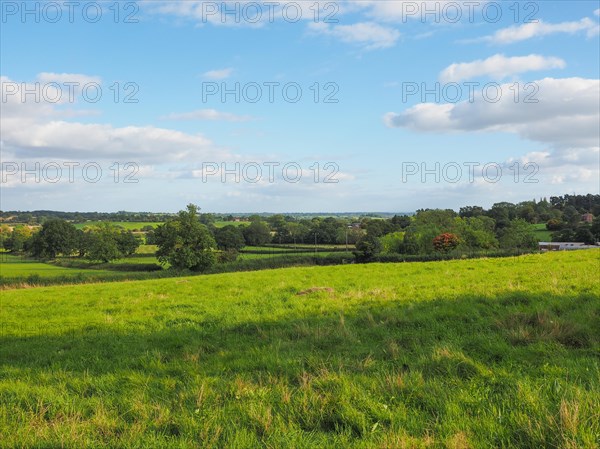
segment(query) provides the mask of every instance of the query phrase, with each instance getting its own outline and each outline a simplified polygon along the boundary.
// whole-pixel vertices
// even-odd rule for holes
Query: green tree
[[[78,236],[76,228],[72,224],[60,219],[50,219],[43,223],[40,232],[35,235],[32,245],[32,253],[35,257],[54,258],[59,254],[67,256],[71,254],[78,247]]]
[[[233,250],[238,251],[244,247],[245,243],[244,237],[242,232],[239,226],[228,225],[221,228],[216,228],[214,232],[214,236],[218,247],[221,250]]]
[[[170,263],[175,269],[189,269],[193,271],[204,271],[212,266],[215,262],[215,253],[216,243],[207,227],[200,222],[198,216],[198,207],[190,203],[185,211],[180,211],[176,217],[159,226],[155,232],[155,239],[158,246],[157,256],[161,263]]]
[[[356,260],[360,262],[367,262],[372,260],[381,252],[382,248],[381,243],[379,238],[373,235],[366,234],[366,235],[359,239],[356,245],[356,250],[354,253]]]
[[[120,251],[114,234],[108,230],[104,229],[96,232],[89,232],[88,235],[86,257],[91,260],[104,262],[105,263],[121,258],[123,256]]]
[[[595,238],[596,240],[600,240],[600,216],[596,216],[598,217],[595,217],[592,223],[590,230]]]
[[[258,246],[263,245],[271,241],[271,233],[269,228],[267,224],[261,221],[253,221],[243,229],[243,234],[246,244],[250,246]]]
[[[591,245],[595,243],[595,238],[591,231],[589,226],[579,226],[575,231],[574,239],[578,242],[582,242],[588,245]]]
[[[387,234],[380,238],[381,246],[381,252],[385,254],[397,253],[401,253],[403,249],[404,237],[404,232],[399,231],[393,233]]]
[[[499,240],[501,248],[506,249],[533,249],[537,248],[538,244],[537,238],[536,238],[531,226],[528,222],[522,219],[517,219],[509,222],[507,226],[502,229],[499,234]]]
[[[18,226],[14,227],[4,242],[4,248],[9,251],[14,252],[20,252],[25,251],[31,246],[33,238],[33,233],[31,229],[27,226]]]
[[[11,228],[7,225],[6,224],[2,224],[1,226],[0,224],[0,248],[8,249],[5,247],[5,243],[10,237],[12,232]]]
[[[130,231],[122,231],[115,235],[116,242],[119,252],[124,256],[129,256],[134,254],[137,250],[141,243],[139,238],[138,238]]]

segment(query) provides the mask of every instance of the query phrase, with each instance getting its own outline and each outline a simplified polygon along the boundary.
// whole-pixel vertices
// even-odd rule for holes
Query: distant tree
[[[72,224],[60,219],[51,219],[44,222],[40,231],[34,237],[32,244],[31,252],[35,257],[54,258],[59,254],[67,256],[72,254],[77,247],[79,242],[78,234],[76,229]]]
[[[145,232],[145,243],[148,245],[155,245],[155,232],[154,230],[150,230],[150,231]]]
[[[487,215],[495,220],[497,229],[502,229],[510,225],[511,221],[516,218],[516,207],[514,204],[507,202],[494,203],[492,207],[487,213]]]
[[[133,255],[141,244],[140,239],[135,236],[131,231],[122,231],[115,235],[116,242],[119,252],[124,256],[128,256]]]
[[[244,227],[243,234],[246,244],[250,246],[258,246],[263,245],[271,241],[271,233],[269,228],[267,224],[261,221],[252,221],[249,226]]]
[[[403,216],[393,215],[395,216],[391,219],[391,223],[396,226],[400,229],[404,229],[408,227],[411,223],[411,218],[410,216],[402,215]]]
[[[381,243],[379,238],[372,235],[367,234],[360,239],[356,244],[356,250],[354,253],[356,260],[360,262],[367,262],[372,260],[381,252],[382,248]]]
[[[0,224],[0,248],[2,248],[6,249],[5,247],[5,243],[10,237],[12,232],[11,228],[7,225],[6,224],[2,224],[1,226]]]
[[[12,230],[7,236],[4,242],[4,249],[16,253],[26,251],[30,248],[33,240],[33,231],[27,226],[15,226]]]
[[[595,238],[589,226],[579,226],[575,231],[574,236],[574,240],[578,242],[582,242],[588,245],[591,245],[595,243]]]
[[[404,232],[399,231],[393,233],[387,234],[379,239],[381,244],[381,252],[385,254],[402,253],[403,249],[404,237]]]
[[[450,233],[442,233],[434,238],[432,243],[435,250],[438,252],[446,253],[456,248],[460,244],[460,240],[458,236],[454,234]]]
[[[471,250],[490,249],[498,247],[498,242],[494,232],[495,223],[492,218],[484,216],[463,218],[459,217],[455,218],[453,226],[449,230],[459,237],[461,249]]]
[[[499,235],[499,240],[501,248],[506,249],[533,249],[537,248],[538,242],[530,224],[526,221],[521,219],[517,219],[509,222],[507,226],[500,230]]]
[[[473,217],[477,217],[481,216],[485,214],[485,210],[482,207],[478,206],[464,206],[466,207],[461,207],[459,210],[459,216],[465,218]]]
[[[577,225],[581,220],[581,214],[573,205],[569,205],[564,208],[563,213],[563,220],[568,226],[573,228],[577,226]]]
[[[600,240],[600,216],[596,216],[594,219],[590,228],[590,230],[595,238],[596,240]]]
[[[88,232],[88,238],[86,256],[84,256],[90,260],[99,261],[106,263],[120,258],[123,256],[119,249],[115,236],[110,232],[104,230],[97,232]]]
[[[575,235],[575,231],[571,228],[564,228],[560,230],[553,233],[552,234],[552,241],[555,242],[572,242],[576,241]]]
[[[215,263],[215,254],[216,242],[205,225],[201,223],[198,217],[198,207],[190,203],[185,211],[180,211],[176,217],[159,226],[155,232],[155,237],[158,247],[157,256],[161,263],[170,263],[175,269],[189,269],[193,271],[204,271]]]
[[[244,247],[245,243],[244,237],[242,231],[239,226],[229,225],[220,228],[216,228],[214,234],[217,245],[220,250],[233,250],[238,251]]]
[[[214,225],[216,219],[214,215],[214,214],[209,213],[205,213],[203,214],[199,214],[198,216],[198,220],[203,224],[207,226]]]
[[[546,229],[549,231],[557,231],[563,228],[563,223],[559,220],[555,218],[548,220],[546,224]]]

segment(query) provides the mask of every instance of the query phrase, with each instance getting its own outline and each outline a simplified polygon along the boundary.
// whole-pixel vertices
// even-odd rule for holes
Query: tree
[[[119,249],[116,239],[110,232],[105,230],[98,232],[89,232],[88,235],[86,257],[91,260],[104,262],[105,263],[121,258],[122,254]]]
[[[382,247],[379,238],[373,235],[367,234],[361,238],[360,238],[356,245],[356,250],[354,253],[356,259],[360,262],[366,262],[374,259],[381,251]]]
[[[466,207],[461,207],[459,210],[459,216],[464,218],[473,217],[477,217],[481,216],[485,214],[485,212],[483,208],[479,206],[464,206]]]
[[[589,226],[579,226],[575,231],[575,236],[574,234],[575,241],[584,243],[587,245],[591,245],[595,243],[595,239],[593,234],[591,231]]]
[[[520,219],[516,219],[509,222],[507,226],[500,230],[499,235],[499,240],[501,248],[506,249],[534,249],[538,247],[538,242],[530,224],[524,220]]]
[[[380,238],[381,246],[382,253],[386,254],[397,253],[401,253],[403,249],[404,236],[404,232],[399,231],[393,233],[387,234]]]
[[[436,251],[446,253],[456,248],[460,244],[460,240],[458,236],[454,234],[450,233],[443,233],[433,238],[433,246]]]
[[[35,235],[32,244],[32,254],[37,257],[54,258],[59,254],[68,256],[77,248],[79,239],[76,228],[72,224],[60,219],[50,219],[43,223],[40,232]]]
[[[228,225],[221,228],[216,228],[214,234],[217,245],[220,250],[233,250],[238,251],[244,247],[245,243],[244,237],[241,231],[239,227],[240,226]]]
[[[403,216],[393,215],[395,216],[391,219],[391,223],[395,226],[400,229],[404,229],[408,227],[411,223],[411,218],[410,216],[402,215]]]
[[[596,240],[600,240],[600,216],[597,216],[593,221],[590,230],[595,238]]]
[[[573,205],[569,205],[564,208],[563,213],[563,220],[569,227],[574,227],[578,224],[581,219],[581,214]]]
[[[253,221],[243,229],[243,234],[246,244],[250,246],[258,246],[263,245],[271,241],[271,235],[270,230],[266,223],[259,221]]]
[[[498,247],[498,242],[494,232],[495,223],[492,218],[483,216],[468,218],[456,218],[450,231],[458,236],[460,241],[460,247],[469,250],[490,249]]]
[[[555,218],[548,220],[546,224],[546,229],[549,231],[557,231],[563,228],[563,223],[559,220]]]
[[[12,229],[12,230],[4,242],[4,248],[9,251],[14,252],[19,252],[27,250],[30,245],[33,238],[33,234],[31,229],[27,226],[19,226]]]
[[[140,240],[130,231],[122,231],[115,235],[116,242],[119,252],[124,256],[129,256],[134,254],[140,245]]]
[[[5,248],[5,243],[10,237],[12,232],[11,228],[7,225],[6,224],[2,224],[1,226],[0,224],[0,248]]]
[[[185,211],[180,211],[176,217],[159,226],[155,232],[155,239],[158,246],[157,255],[161,263],[170,263],[175,269],[189,269],[193,271],[204,271],[215,263],[215,253],[216,243],[206,226],[200,223],[198,216],[198,207],[190,203]]]

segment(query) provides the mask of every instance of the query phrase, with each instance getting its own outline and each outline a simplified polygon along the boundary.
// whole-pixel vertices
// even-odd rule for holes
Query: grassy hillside
[[[531,226],[534,232],[535,237],[539,241],[543,241],[548,242],[552,241],[552,232],[547,230],[545,222],[540,224],[532,224]]]
[[[0,447],[252,448],[470,448],[596,448],[600,434],[600,314],[599,251],[580,251],[497,259],[420,263],[356,265],[286,269],[160,280],[2,291],[0,310],[2,329],[0,352]]]

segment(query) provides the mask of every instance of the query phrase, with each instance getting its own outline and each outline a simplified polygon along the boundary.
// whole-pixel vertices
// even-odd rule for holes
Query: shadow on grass
[[[224,319],[198,316],[191,305],[183,303],[172,306],[182,309],[175,319],[148,322],[136,321],[123,326],[90,323],[81,327],[52,327],[4,324],[0,329],[0,367],[35,369],[51,368],[100,374],[125,370],[153,371],[157,360],[162,368],[170,364],[208,375],[222,375],[226,373],[258,373],[281,374],[295,378],[303,371],[326,366],[365,371],[364,358],[373,359],[375,368],[427,369],[423,362],[441,348],[455,348],[475,363],[493,367],[496,363],[527,367],[546,363],[559,364],[564,360],[590,356],[598,358],[600,345],[600,301],[596,295],[562,296],[538,296],[527,293],[507,293],[494,298],[466,296],[450,300],[441,299],[427,302],[370,302],[369,305],[331,312],[324,315],[289,318],[278,321],[252,321],[229,323]],[[315,292],[304,296],[293,296],[290,301],[331,301],[326,292]],[[562,348],[561,358],[553,359],[551,355]],[[194,363],[197,357],[203,363]]]

